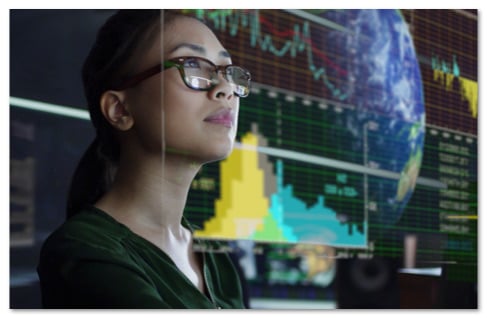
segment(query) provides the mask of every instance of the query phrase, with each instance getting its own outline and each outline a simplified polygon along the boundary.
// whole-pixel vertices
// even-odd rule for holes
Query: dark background
[[[50,232],[64,220],[65,200],[70,178],[79,159],[93,137],[92,127],[90,121],[33,111],[15,107],[10,107],[11,160],[21,162],[27,158],[35,158],[33,193],[29,193],[33,197],[35,210],[26,226],[33,226],[35,230],[24,229],[32,239],[32,244],[15,245],[11,236],[10,265],[10,308],[40,308],[40,295],[37,275],[35,271],[41,244]],[[10,96],[77,108],[86,110],[80,73],[82,64],[94,40],[96,31],[101,25],[114,11],[110,10],[10,10]],[[11,232],[22,231],[23,229],[11,222]],[[11,196],[23,191],[11,185]],[[16,209],[15,203],[11,203],[11,209]]]

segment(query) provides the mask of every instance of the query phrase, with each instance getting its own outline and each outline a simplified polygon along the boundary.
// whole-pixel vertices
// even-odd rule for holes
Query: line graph
[[[265,52],[269,52],[278,57],[282,57],[288,55],[292,58],[296,58],[298,54],[302,54],[306,57],[307,63],[307,67],[310,72],[313,79],[321,81],[325,86],[337,100],[342,101],[346,99],[350,94],[346,91],[342,90],[328,75],[327,68],[334,69],[343,81],[348,73],[342,68],[331,60],[325,53],[317,48],[313,43],[310,31],[310,23],[305,19],[302,24],[295,24],[291,27],[283,31],[278,31],[271,22],[260,16],[258,9],[254,10],[199,10],[186,10],[191,11],[200,19],[211,21],[215,29],[223,32],[228,31],[231,37],[235,37],[241,32],[248,32],[250,35],[250,47],[259,49]],[[284,42],[279,48],[275,43],[274,38],[285,38]],[[316,55],[326,66],[320,66],[316,64],[315,59]],[[262,32],[263,26],[268,28],[268,33]]]

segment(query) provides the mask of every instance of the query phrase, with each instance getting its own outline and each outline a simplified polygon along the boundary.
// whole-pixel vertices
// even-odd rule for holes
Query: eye
[[[191,58],[193,59],[188,59],[184,61],[184,67],[187,68],[201,68],[201,64],[199,60],[197,59]]]

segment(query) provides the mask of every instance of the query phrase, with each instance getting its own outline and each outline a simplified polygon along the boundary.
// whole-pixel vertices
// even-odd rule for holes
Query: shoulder
[[[129,233],[128,229],[124,226],[116,221],[107,214],[95,208],[87,208],[69,219],[52,233],[46,240],[43,245],[42,250],[42,254],[71,254],[72,256],[87,253],[114,255],[124,253],[123,242]]]

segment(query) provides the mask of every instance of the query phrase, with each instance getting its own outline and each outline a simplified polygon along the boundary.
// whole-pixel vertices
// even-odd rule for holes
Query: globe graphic
[[[385,178],[372,175],[367,176],[368,189],[366,194],[368,202],[368,221],[385,225],[395,224],[400,218],[414,190],[421,166],[425,129],[425,114],[423,92],[420,70],[411,35],[407,24],[398,10],[367,10],[330,10],[320,13],[322,17],[341,27],[326,34],[324,43],[328,48],[333,47],[336,53],[334,62],[347,71],[347,77],[341,87],[343,101],[356,106],[356,111],[346,119],[347,129],[356,137],[351,141],[357,151],[365,151],[367,159],[364,165],[370,167],[388,171],[397,176],[393,178]]]

